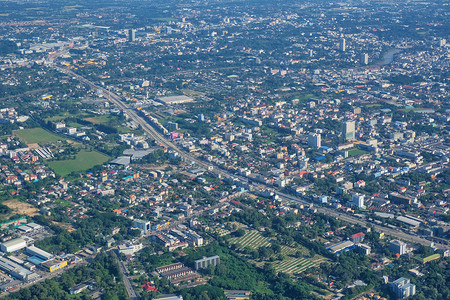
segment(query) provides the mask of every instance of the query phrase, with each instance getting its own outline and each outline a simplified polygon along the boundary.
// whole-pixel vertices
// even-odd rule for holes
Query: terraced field
[[[299,253],[306,256],[310,254],[307,248],[300,245],[295,245],[291,247],[283,245],[281,248],[281,253],[286,259],[271,262],[276,272],[282,272],[287,274],[300,273],[311,267],[319,265],[319,264],[327,259],[318,255],[313,258],[296,257]],[[244,236],[237,238],[231,238],[229,242],[237,245],[237,249],[241,250],[247,247],[248,248],[256,250],[262,246],[268,247],[271,244],[268,238],[262,236],[260,232],[253,230],[247,232]],[[252,261],[252,263],[261,268],[268,260],[260,261]],[[276,253],[275,255],[272,257],[276,257]]]
[[[289,258],[282,261],[275,262],[274,261],[273,266],[276,272],[282,272],[287,274],[291,274],[304,271],[305,270],[315,265],[315,263],[308,259],[302,258]]]
[[[230,239],[230,242],[238,245],[238,249],[243,249],[247,247],[255,250],[262,246],[267,246],[271,245],[267,238],[263,237],[258,231],[249,231],[243,236],[238,238],[234,238]]]

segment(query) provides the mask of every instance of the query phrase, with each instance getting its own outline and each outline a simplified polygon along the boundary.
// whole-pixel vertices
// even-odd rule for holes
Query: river
[[[386,65],[390,64],[393,60],[394,59],[394,55],[401,52],[403,50],[396,48],[395,48],[387,51],[382,57],[381,62],[380,62],[375,65]]]

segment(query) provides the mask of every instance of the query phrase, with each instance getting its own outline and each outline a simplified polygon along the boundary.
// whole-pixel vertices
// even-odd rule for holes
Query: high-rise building
[[[321,134],[319,133],[313,133],[308,135],[308,146],[313,147],[317,149],[321,147]]]
[[[416,291],[416,286],[413,284],[411,284],[409,279],[407,278],[401,277],[390,284],[390,288],[395,294],[398,299],[401,299],[415,295]]]
[[[393,240],[390,242],[389,249],[390,251],[394,253],[399,253],[397,254],[402,255],[406,253],[406,243],[403,242],[399,240]]]
[[[134,29],[128,29],[128,41],[130,42],[134,42],[135,40],[135,34],[136,30]]]
[[[364,208],[364,200],[365,196],[357,193],[356,194],[352,194],[352,200],[353,206],[360,208]]]
[[[346,121],[343,125],[342,131],[342,135],[344,139],[344,140],[348,141],[349,140],[354,140],[355,138],[355,121]]]
[[[345,38],[342,38],[339,43],[339,47],[340,51],[345,52],[346,50],[346,42]]]
[[[360,64],[363,65],[368,65],[369,59],[369,57],[367,53],[362,53],[360,59]]]
[[[439,46],[441,47],[445,47],[446,45],[446,39],[440,39],[439,42]]]

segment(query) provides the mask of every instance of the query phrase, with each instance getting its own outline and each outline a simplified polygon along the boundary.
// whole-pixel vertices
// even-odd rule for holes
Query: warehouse
[[[33,228],[35,230],[41,229],[42,227],[42,226],[33,222],[26,224],[27,226]]]
[[[41,249],[36,247],[33,245],[30,246],[26,248],[26,253],[31,256],[35,256],[45,261],[49,260],[53,258],[53,255]]]
[[[9,259],[4,257],[0,257],[0,269],[6,272],[10,275],[16,278],[23,280],[31,280],[35,279],[39,276],[18,264]]]
[[[178,96],[160,97],[155,100],[163,104],[168,105],[180,104],[189,103],[194,101],[193,99],[184,95],[180,95],[182,96]]]
[[[25,248],[27,245],[25,239],[21,238],[17,238],[6,242],[1,245],[1,251],[8,253],[9,252],[14,252],[21,249]]]
[[[354,247],[355,245],[354,243],[348,240],[347,240],[331,246],[326,249],[328,250],[335,254],[339,255],[341,252],[350,250],[350,249]]]

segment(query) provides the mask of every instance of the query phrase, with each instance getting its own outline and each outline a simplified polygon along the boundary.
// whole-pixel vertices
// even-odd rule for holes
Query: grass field
[[[51,161],[48,162],[48,166],[56,172],[59,176],[65,176],[73,172],[75,172],[87,170],[97,165],[100,165],[108,161],[110,157],[96,151],[88,151],[83,149],[77,154],[76,159],[71,160]]]
[[[359,149],[355,148],[348,150],[348,156],[351,157],[363,155],[369,153],[369,152]]]
[[[59,140],[65,140],[65,138],[59,136],[41,128],[33,128],[29,129],[15,130],[13,133],[21,140],[27,144],[46,143],[55,142]]]

